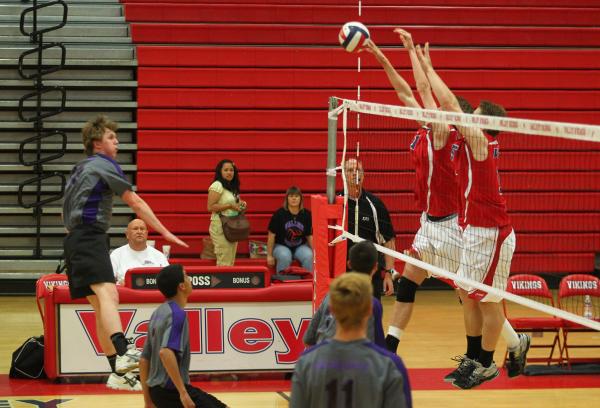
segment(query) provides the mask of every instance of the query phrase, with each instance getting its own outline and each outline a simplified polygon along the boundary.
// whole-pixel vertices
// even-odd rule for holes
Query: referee
[[[370,241],[386,247],[395,250],[395,235],[388,211],[383,202],[375,195],[363,189],[364,173],[362,164],[359,160],[352,158],[345,162],[344,169],[348,190],[348,232]],[[392,274],[394,270],[394,258],[379,252],[378,270],[374,275],[372,280],[373,290],[373,296],[380,300],[383,292],[387,295],[393,294]],[[348,254],[354,242],[348,240]]]

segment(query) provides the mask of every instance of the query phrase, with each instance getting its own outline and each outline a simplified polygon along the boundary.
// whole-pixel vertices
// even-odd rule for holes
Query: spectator
[[[298,260],[304,269],[312,272],[313,268],[312,231],[312,223],[311,212],[303,208],[303,198],[301,190],[295,186],[291,186],[286,192],[286,196],[282,208],[280,208],[272,215],[268,229],[267,252],[267,264],[272,267],[276,265],[276,272],[279,273],[289,267],[293,259]]]
[[[209,233],[214,246],[214,251],[217,259],[216,266],[233,266],[235,259],[237,247],[237,242],[230,242],[224,236],[220,214],[227,216],[235,216],[246,209],[246,202],[241,200],[239,196],[240,192],[240,183],[238,170],[232,160],[224,159],[219,162],[216,167],[213,183],[209,186],[207,204],[208,211],[211,212],[211,220],[209,229]]]
[[[146,223],[140,219],[134,219],[128,225],[126,232],[128,243],[114,250],[110,256],[113,270],[117,284],[122,285],[127,271],[132,268],[143,267],[163,267],[169,265],[168,261],[164,254],[151,246],[147,245],[148,231]]]

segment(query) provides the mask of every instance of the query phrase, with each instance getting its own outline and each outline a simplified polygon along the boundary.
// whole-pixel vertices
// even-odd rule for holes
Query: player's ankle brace
[[[417,290],[419,286],[418,284],[403,276],[399,279],[396,296],[396,301],[404,303],[414,303]]]
[[[110,336],[111,341],[113,344],[118,355],[120,356],[124,355],[127,351],[127,348],[128,344],[126,339],[123,333],[122,332],[118,332],[113,334]]]

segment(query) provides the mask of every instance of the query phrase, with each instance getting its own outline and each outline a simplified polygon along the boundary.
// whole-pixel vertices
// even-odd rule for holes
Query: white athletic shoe
[[[141,355],[140,351],[134,348],[135,349],[128,349],[126,353],[122,356],[117,356],[116,361],[115,367],[115,371],[119,374],[127,373],[128,372],[139,367],[139,363]]]
[[[115,373],[111,373],[106,384],[107,387],[113,389],[117,390],[136,391],[142,391],[142,387],[140,382],[135,376],[130,373],[126,373],[122,375],[119,375]]]

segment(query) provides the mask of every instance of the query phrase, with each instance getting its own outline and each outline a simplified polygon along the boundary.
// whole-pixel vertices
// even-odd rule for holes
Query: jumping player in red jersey
[[[516,242],[514,232],[507,213],[505,200],[500,189],[497,166],[499,147],[496,137],[499,132],[470,127],[457,126],[460,133],[458,138],[452,142],[451,157],[459,176],[461,224],[465,226],[463,234],[463,248],[458,275],[504,290],[506,286]],[[460,284],[459,291],[463,306],[467,336],[474,339],[480,336],[481,342],[479,357],[473,358],[467,354],[457,369],[451,374],[454,386],[465,389],[471,388],[496,377],[499,373],[492,358],[500,335],[506,329],[505,318],[500,304],[501,298]],[[433,69],[426,44],[424,51],[417,47],[417,56],[442,109],[455,112],[462,112],[458,100]],[[528,335],[519,335],[519,346],[512,352],[522,372],[530,340]],[[506,112],[502,106],[483,100],[474,113],[492,116],[505,116]]]
[[[417,206],[422,213],[421,226],[414,239],[410,252],[411,256],[449,271],[456,271],[459,264],[462,240],[458,219],[459,196],[458,183],[453,165],[449,159],[453,141],[458,137],[456,129],[443,124],[421,124],[410,146],[411,155],[415,168],[416,176],[415,197]],[[396,352],[401,337],[411,317],[417,289],[425,279],[431,276],[431,272],[406,263],[402,276],[399,281],[394,309],[386,339],[387,346],[390,351]],[[425,107],[429,109],[437,109],[437,105],[433,97],[430,84],[420,64],[410,33],[402,29],[398,28],[393,31],[398,34],[410,57],[417,89]],[[371,39],[366,45],[368,51],[373,54],[386,73],[399,98],[404,105],[415,108],[422,108],[408,84],[393,67],[387,58]],[[462,110],[470,113],[474,109],[463,99]]]

